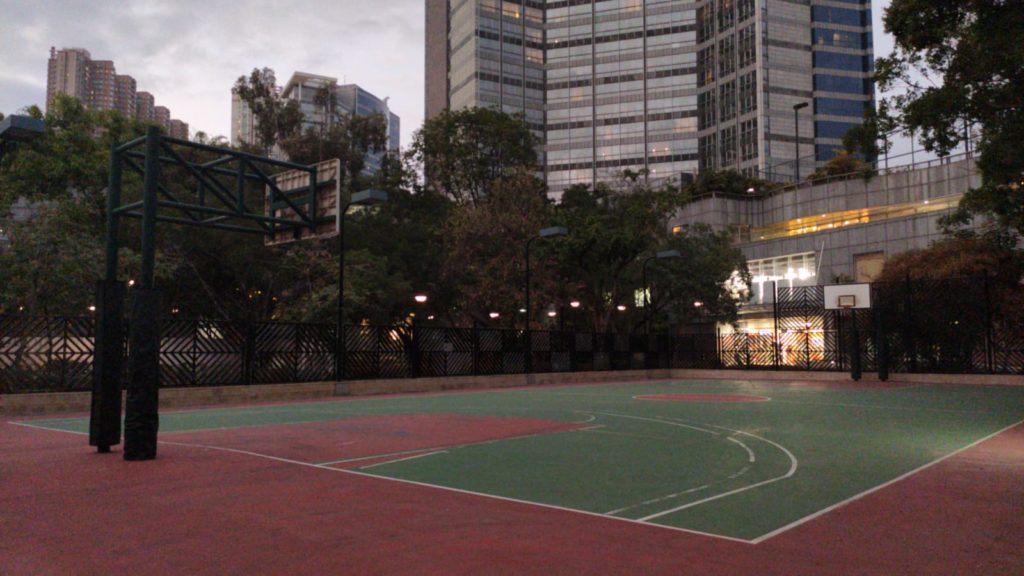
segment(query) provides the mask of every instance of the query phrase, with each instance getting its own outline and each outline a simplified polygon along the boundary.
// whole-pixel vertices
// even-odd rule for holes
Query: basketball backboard
[[[295,241],[337,236],[338,230],[338,208],[341,190],[341,171],[340,160],[333,159],[315,164],[317,177],[315,210],[316,214],[316,225],[314,229],[307,226],[283,227],[266,236],[265,245],[276,245]],[[277,191],[268,185],[265,190],[267,216],[300,222],[300,218],[289,204],[275,197],[278,191],[288,197],[294,205],[308,214],[311,208],[309,198],[310,175],[302,171],[294,170],[278,174],[273,177]]]
[[[871,285],[866,283],[860,284],[853,284],[831,285],[824,286],[824,302],[826,310],[863,309],[871,309]]]

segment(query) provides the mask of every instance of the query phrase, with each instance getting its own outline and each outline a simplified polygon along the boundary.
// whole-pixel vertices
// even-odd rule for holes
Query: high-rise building
[[[304,116],[303,129],[326,127],[332,115],[355,114],[365,116],[378,113],[385,117],[389,150],[397,151],[400,147],[400,118],[389,110],[387,99],[381,99],[355,84],[339,85],[336,78],[296,71],[279,92],[282,98],[297,101]],[[232,93],[232,144],[254,144],[257,121],[247,105],[236,95]],[[367,168],[372,171],[379,167],[381,153],[367,157]]]
[[[153,116],[152,121],[170,131],[171,115],[170,111],[167,107],[161,106],[154,106],[153,111]]]
[[[548,0],[426,0],[426,112],[428,118],[447,108],[487,106],[524,114],[531,130],[541,137],[545,177],[553,197],[572,184],[600,181],[626,169],[645,172],[655,179],[715,168],[731,168],[778,180],[792,179],[796,171],[794,106],[807,103],[795,113],[800,123],[801,174],[806,175],[832,155],[846,129],[862,122],[864,110],[873,106],[871,0]]]
[[[165,107],[156,107],[153,95],[147,92],[137,92],[137,84],[132,76],[117,74],[113,60],[92,60],[90,53],[83,48],[65,48],[58,50],[52,46],[48,63],[47,86],[47,108],[51,105],[56,94],[65,94],[76,98],[89,108],[99,110],[116,110],[127,116],[158,123],[170,131],[170,111]],[[161,108],[159,115],[155,108]]]
[[[135,79],[128,75],[119,75],[115,76],[116,86],[114,108],[126,116],[131,117],[136,117],[136,98],[137,94],[136,90],[137,86]]]
[[[75,97],[84,102],[88,102],[90,94],[90,77],[89,64],[91,60],[91,55],[87,50],[79,48],[66,48],[59,51],[51,47],[48,64],[47,101],[47,108],[51,104],[55,96],[60,93]]]
[[[168,132],[170,137],[187,140],[189,136],[189,124],[177,119],[172,119],[169,124],[169,128]]]
[[[143,91],[136,92],[136,113],[135,117],[144,121],[154,121],[155,119],[154,113],[155,103],[155,98],[151,93]]]

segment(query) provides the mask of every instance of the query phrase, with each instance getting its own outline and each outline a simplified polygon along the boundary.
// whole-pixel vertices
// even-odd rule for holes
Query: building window
[[[739,31],[739,68],[741,69],[753,64],[756,62],[756,55],[755,26],[749,26]]]
[[[718,58],[719,70],[719,76],[724,77],[735,72],[735,38],[731,36],[719,41],[719,48]]]
[[[826,46],[856,49],[864,49],[867,45],[867,34],[826,29],[813,29],[813,36],[814,44],[820,46]]]
[[[730,81],[724,83],[719,86],[719,119],[722,122],[732,119],[736,116],[736,86],[735,81]]]
[[[712,90],[698,95],[698,129],[702,130],[712,127],[716,125],[716,92]]]
[[[719,0],[718,5],[718,30],[721,32],[729,29],[733,26],[734,20],[734,0]]]
[[[756,159],[758,155],[757,121],[756,118],[740,123],[740,149],[741,161],[747,161]]]
[[[859,118],[863,117],[866,107],[870,103],[862,100],[849,100],[833,98],[815,98],[815,111],[817,114],[841,116],[850,116]]]
[[[716,157],[716,134],[711,134],[699,138],[698,155],[698,162],[700,170],[714,169],[716,165],[715,161]]]
[[[698,80],[698,86],[703,86],[714,83],[715,78],[715,59],[714,46],[698,50],[697,70]]]
[[[736,160],[736,130],[735,126],[731,126],[721,131],[720,160],[720,167],[726,167],[734,164]]]
[[[713,4],[709,4],[698,9],[697,13],[698,31],[697,43],[703,43],[708,41],[714,37],[715,33],[715,25]]]
[[[757,97],[756,70],[739,77],[739,100],[740,114],[745,114],[757,110]]]
[[[870,70],[868,63],[868,57],[860,55],[854,55],[819,51],[814,53],[814,68],[833,69],[858,72],[865,72]]]
[[[738,14],[738,22],[742,22],[752,17],[755,11],[755,0],[738,0],[737,6]]]
[[[818,91],[847,93],[854,94],[859,94],[872,93],[868,91],[869,82],[862,78],[834,76],[830,75],[814,75],[814,89]]]

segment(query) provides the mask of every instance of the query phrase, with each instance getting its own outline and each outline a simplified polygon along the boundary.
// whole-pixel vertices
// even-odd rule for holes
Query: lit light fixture
[[[747,193],[750,194],[754,194],[756,193],[756,189],[753,187],[751,187],[747,189]]]
[[[424,303],[428,300],[428,296],[424,294],[418,294],[414,295],[414,300],[418,303]]]
[[[435,318],[435,316],[433,315],[429,315],[427,318],[428,321],[433,321]]]
[[[133,279],[129,279],[128,283],[128,287],[132,287],[135,285],[135,281]]]
[[[628,308],[624,305],[620,304],[621,305],[617,305],[616,308],[619,312],[623,312]]]
[[[699,301],[694,301],[693,305],[694,305],[695,308],[700,308],[704,306],[704,304],[703,302],[698,300]]]
[[[547,316],[553,318],[557,316],[557,312],[553,310],[547,312]]]
[[[88,308],[89,311],[91,312],[95,312],[96,310],[96,306],[92,305],[91,304]]]
[[[577,300],[574,300],[569,303],[570,307],[576,309],[580,307],[581,306],[581,302]]]
[[[525,308],[521,308],[517,311],[521,314],[525,314],[526,313],[526,309]]]
[[[500,317],[500,313],[498,312],[490,312],[489,314],[489,318],[494,319],[496,319]]]

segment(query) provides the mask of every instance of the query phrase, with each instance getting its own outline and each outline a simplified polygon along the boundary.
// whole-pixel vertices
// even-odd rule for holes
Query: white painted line
[[[898,482],[946,460],[998,435],[1024,423],[1024,419],[997,431],[933,461],[914,469],[888,481],[802,518],[756,538],[750,542],[757,544],[790,530],[819,517]]]
[[[713,426],[713,427],[752,437],[761,440],[774,446],[782,451],[789,457],[791,464],[789,469],[786,474],[740,488],[729,491],[646,516],[638,520],[644,522],[677,512],[712,501],[770,484],[790,477],[794,475],[798,467],[798,461],[794,455],[787,449],[783,446],[765,438],[745,432],[737,430],[733,430],[719,426]]]
[[[594,412],[597,414],[605,415],[624,418],[645,421],[653,422],[695,430],[717,436],[722,434],[717,432],[671,420],[666,420],[642,417],[614,413],[602,412]]]
[[[747,451],[748,455],[748,462],[753,463],[757,460],[754,453],[746,444],[733,437],[727,437],[726,439],[735,443],[739,445]]]
[[[587,418],[587,419],[579,421],[571,422],[575,424],[579,424],[591,422],[595,420],[596,416],[592,414]]]
[[[359,469],[363,470],[379,466],[411,460],[449,452],[446,450],[439,450],[436,451],[410,456],[403,458],[368,465],[360,467]]]
[[[648,527],[668,530],[747,544],[752,544],[749,540],[684,528],[640,522],[635,520],[547,504],[450,487],[403,479],[367,473],[349,469],[337,468],[294,460],[243,450],[169,441],[160,441],[160,443],[189,447],[223,451],[267,459],[280,462],[337,473],[353,475],[379,480],[423,487],[444,491],[469,495],[530,506],[567,512]]]
[[[747,466],[743,468],[738,472],[732,475],[728,476],[729,479],[734,479],[745,474],[746,473],[750,470],[750,466]]]
[[[428,447],[430,448],[415,449],[386,453],[364,456],[341,459],[315,463],[318,465],[323,466],[327,466],[335,464],[354,462],[384,458],[391,456],[395,456],[407,454],[415,454],[439,449],[437,447]]]
[[[627,510],[669,499],[682,495],[699,491],[708,488],[710,484],[706,484],[701,486],[689,489],[665,496],[644,501],[637,504],[631,505],[607,512],[605,514],[613,515]]]
[[[89,435],[88,433],[58,428],[48,427],[35,425],[24,422],[9,421],[6,423],[13,425],[36,429],[57,432],[61,432],[79,435]]]

